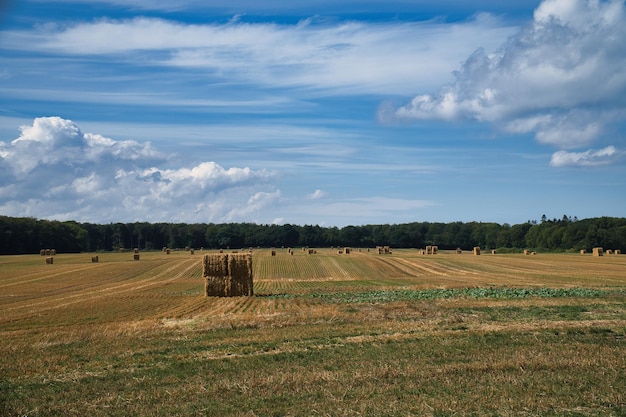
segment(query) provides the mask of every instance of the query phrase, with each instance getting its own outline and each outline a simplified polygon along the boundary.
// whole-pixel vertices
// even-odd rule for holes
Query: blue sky
[[[244,222],[333,226],[413,222],[489,221],[514,224],[567,214],[578,218],[626,215],[626,9],[623,1],[559,0],[502,2],[489,0],[469,2],[459,0],[266,1],[239,0],[224,2],[185,0],[158,2],[143,0],[28,0],[0,2],[0,214],[86,222]]]

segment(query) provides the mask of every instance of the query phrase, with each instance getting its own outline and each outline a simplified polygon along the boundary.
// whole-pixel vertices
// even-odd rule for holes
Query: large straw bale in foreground
[[[253,290],[252,263],[252,255],[248,253],[246,254],[208,254],[203,256],[203,277],[205,280],[205,296],[218,296],[222,297],[245,296],[253,296]]]

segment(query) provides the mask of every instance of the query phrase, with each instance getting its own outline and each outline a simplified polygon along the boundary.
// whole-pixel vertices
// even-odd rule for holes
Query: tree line
[[[138,248],[142,250],[159,250],[163,248],[203,248],[294,247],[328,247],[332,246],[371,247],[386,245],[397,248],[422,248],[428,245],[437,245],[441,249],[470,249],[475,246],[488,250],[514,251],[524,249],[553,252],[587,250],[598,246],[608,249],[626,250],[626,218],[603,217],[578,220],[567,216],[550,220],[543,215],[540,222],[534,221],[514,225],[485,222],[453,222],[449,223],[417,222],[412,223],[337,227],[324,227],[316,225],[262,225],[251,223],[203,224],[168,223],[148,223],[144,222],[99,224],[46,220],[0,216],[0,254],[18,254],[39,253],[40,249],[52,248],[64,253],[79,252],[115,251],[121,248]]]

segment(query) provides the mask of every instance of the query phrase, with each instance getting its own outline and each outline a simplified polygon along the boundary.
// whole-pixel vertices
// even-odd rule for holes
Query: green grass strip
[[[473,288],[451,289],[405,290],[372,291],[364,292],[329,293],[295,294],[269,294],[263,296],[270,298],[294,298],[298,297],[315,298],[332,303],[378,303],[400,301],[462,298],[485,299],[510,299],[533,298],[590,298],[612,296],[626,296],[626,290],[622,289],[616,290],[607,290],[584,288],[515,288],[501,287],[499,288]]]

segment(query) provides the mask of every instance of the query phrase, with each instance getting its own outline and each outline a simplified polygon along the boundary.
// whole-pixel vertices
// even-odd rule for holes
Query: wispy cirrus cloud
[[[32,30],[5,31],[0,39],[1,46],[6,49],[52,53],[60,56],[123,57],[125,62],[139,66],[152,65],[197,71],[212,79],[276,88],[281,87],[320,90],[332,95],[350,92],[357,94],[405,94],[407,85],[424,86],[434,81],[442,82],[451,69],[477,44],[494,47],[514,30],[493,16],[482,14],[471,20],[457,23],[446,23],[437,21],[380,23],[349,21],[334,23],[305,19],[296,24],[230,22],[219,24],[189,24],[157,18],[139,17],[121,20],[107,19],[66,25],[44,25]]]
[[[591,167],[596,166],[609,165],[623,160],[624,152],[619,151],[613,146],[609,146],[602,149],[596,150],[591,149],[584,152],[575,152],[559,151],[554,153],[549,164],[555,167],[580,166]]]
[[[626,103],[623,99],[626,93],[626,50],[623,46],[626,35],[626,15],[623,0],[596,1],[576,0],[545,0],[535,9],[533,21],[513,36],[498,49],[478,48],[455,74],[454,82],[444,86],[436,93],[417,95],[406,105],[397,108],[381,107],[381,117],[391,119],[426,120],[447,120],[470,119],[494,124],[512,133],[533,133],[538,142],[566,149],[573,149],[588,145],[600,139],[610,125],[625,120]],[[586,158],[574,158],[570,163],[582,163]],[[559,162],[552,166],[563,166]]]

